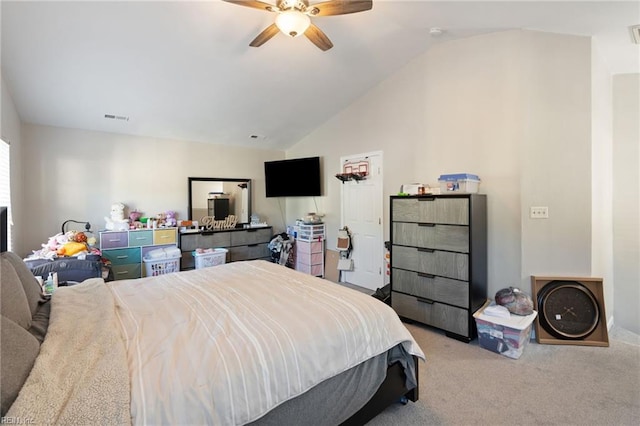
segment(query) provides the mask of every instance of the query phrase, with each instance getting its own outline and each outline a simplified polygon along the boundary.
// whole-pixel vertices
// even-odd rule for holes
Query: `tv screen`
[[[265,175],[266,197],[286,197],[309,196],[321,196],[320,157],[310,157],[304,158],[265,162]]]

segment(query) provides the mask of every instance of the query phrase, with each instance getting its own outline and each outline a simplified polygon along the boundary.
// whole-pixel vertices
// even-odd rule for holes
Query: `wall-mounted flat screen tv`
[[[266,197],[287,197],[310,196],[321,196],[321,184],[320,161],[320,157],[302,158],[264,162],[265,174]]]

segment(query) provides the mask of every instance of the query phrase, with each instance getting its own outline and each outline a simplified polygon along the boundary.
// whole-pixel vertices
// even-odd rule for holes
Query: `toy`
[[[129,226],[129,221],[124,218],[124,212],[125,206],[121,203],[114,203],[111,207],[110,218],[105,217],[106,224],[105,227],[108,230],[120,231],[121,230],[127,230]]]
[[[31,259],[47,259],[52,260],[60,256],[81,256],[84,254],[100,254],[100,251],[92,246],[96,244],[96,238],[87,236],[84,232],[70,230],[64,234],[59,233],[49,238],[47,243],[41,245],[42,249],[35,251],[28,257]]]
[[[166,219],[165,223],[167,227],[173,227],[177,226],[176,212],[174,211],[168,211],[164,214],[166,215]]]
[[[164,227],[166,222],[166,213],[159,213],[156,218],[155,221],[155,227]]]
[[[130,223],[129,228],[132,229],[139,229],[144,227],[144,225],[142,221],[141,222],[142,213],[135,209],[129,213],[129,221]]]

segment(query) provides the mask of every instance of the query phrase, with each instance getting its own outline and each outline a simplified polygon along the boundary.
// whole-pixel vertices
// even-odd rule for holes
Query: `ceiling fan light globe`
[[[281,32],[291,37],[296,37],[303,34],[306,31],[310,24],[310,18],[306,15],[298,11],[292,10],[284,11],[278,14],[275,21],[276,26],[280,29]]]

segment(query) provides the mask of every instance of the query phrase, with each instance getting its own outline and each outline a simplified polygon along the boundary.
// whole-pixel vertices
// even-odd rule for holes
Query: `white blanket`
[[[136,280],[117,281],[110,284],[125,341],[131,380],[131,414],[135,424],[243,424],[257,419],[276,406],[306,391],[315,385],[401,343],[408,352],[424,359],[423,353],[392,309],[374,298],[342,286],[264,261],[232,263],[209,268]]]
[[[63,425],[123,425],[131,423],[129,400],[129,376],[125,352],[111,294],[102,279],[94,278],[72,287],[61,287],[53,294],[49,327],[39,354],[28,378],[5,418],[25,424],[44,425],[58,424]]]

